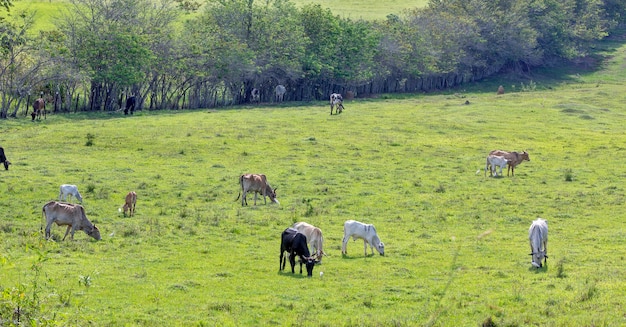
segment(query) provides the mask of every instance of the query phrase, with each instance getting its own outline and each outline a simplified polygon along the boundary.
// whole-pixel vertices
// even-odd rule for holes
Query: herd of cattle
[[[314,265],[321,263],[322,257],[326,254],[323,250],[323,237],[321,229],[304,222],[299,222],[282,231],[279,261],[279,271],[284,270],[287,257],[291,265],[292,273],[295,273],[295,259],[299,258],[301,274],[303,263],[307,269],[307,276],[311,277]],[[81,230],[97,240],[101,239],[99,229],[87,219],[84,207],[80,204],[69,203],[74,196],[81,204],[83,200],[76,185],[63,184],[60,188],[59,201],[50,201],[43,206],[42,211],[46,221],[45,236],[47,240],[51,235],[51,227],[54,222],[60,226],[68,226],[63,241],[69,233],[72,241],[76,230]],[[353,220],[349,220],[344,223],[344,235],[342,241],[342,254],[347,254],[347,244],[351,236],[355,240],[360,239],[364,240],[364,253],[367,257],[367,247],[369,243],[371,253],[376,249],[380,255],[384,255],[384,245],[379,238],[374,226]],[[239,182],[241,189],[236,201],[241,197],[241,206],[247,205],[247,196],[248,192],[254,192],[254,205],[256,205],[258,194],[262,196],[266,205],[268,196],[272,203],[279,204],[276,194],[276,188],[272,188],[263,174],[244,174],[239,177]],[[514,175],[515,167],[525,161],[530,161],[529,155],[526,151],[522,152],[494,150],[486,157],[485,174],[489,171],[491,176],[498,176],[497,168],[500,167],[500,177],[504,167],[508,165],[507,176]],[[529,230],[529,236],[533,266],[538,268],[542,267],[542,260],[547,261],[547,237],[548,229],[546,221],[540,218],[533,222]],[[340,114],[344,110],[342,94],[334,93],[330,97],[330,113]],[[135,192],[131,191],[126,196],[123,208],[124,216],[129,212],[130,217],[134,215],[137,196]],[[45,119],[45,102],[41,99],[37,99],[33,107],[33,120],[43,114]],[[282,101],[286,90],[284,86],[278,85],[275,90],[276,102]],[[125,114],[133,113],[135,105],[135,97],[130,97],[127,101]],[[4,149],[0,146],[0,161],[8,171],[10,163],[5,156]],[[252,90],[251,98],[253,102],[259,102],[260,91],[256,88]],[[309,245],[313,251],[309,251]]]

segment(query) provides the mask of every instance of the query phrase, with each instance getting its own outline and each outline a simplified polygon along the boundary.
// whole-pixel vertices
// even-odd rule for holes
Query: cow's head
[[[268,184],[266,187],[266,195],[270,197],[270,200],[274,203],[279,204],[279,201],[275,198],[277,197],[276,192],[277,188],[272,189]]]
[[[101,237],[99,229],[98,229],[94,224],[92,229],[86,231],[87,234],[97,240],[101,240]]]
[[[6,159],[3,163],[6,171],[7,170],[9,169],[9,164],[10,166],[11,162],[7,160]]]
[[[548,257],[547,256],[544,251],[539,251],[535,252],[529,254],[532,256],[532,260],[531,263],[534,267],[539,268],[543,267],[542,266],[542,260],[545,260],[543,259]]]
[[[307,277],[312,277],[312,274],[315,263],[315,258],[316,257],[313,256],[305,258],[305,264],[307,272]]]
[[[522,161],[525,160],[530,161],[529,154],[525,151],[521,153]]]
[[[380,242],[376,245],[375,246],[377,250],[380,254],[382,256],[384,256],[384,243],[382,242]]]

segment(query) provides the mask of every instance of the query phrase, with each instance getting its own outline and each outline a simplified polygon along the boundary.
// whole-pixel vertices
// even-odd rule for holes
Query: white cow
[[[42,207],[42,213],[46,220],[45,237],[47,240],[51,234],[51,225],[55,223],[60,226],[64,225],[68,225],[63,241],[67,236],[71,231],[71,238],[73,241],[75,230],[83,230],[90,236],[97,240],[101,239],[99,229],[87,219],[84,208],[80,205],[76,204],[62,203],[54,201],[50,201]]]
[[[334,93],[330,95],[330,113],[332,116],[333,108],[337,107],[336,108],[336,114],[340,114],[343,110],[344,108],[343,103],[343,99],[342,95],[337,93]]]
[[[547,221],[541,218],[539,218],[533,221],[529,229],[529,239],[530,243],[532,260],[531,262],[534,267],[538,268],[542,267],[542,258],[546,264],[547,262],[547,250],[548,232],[548,228]]]
[[[256,88],[253,88],[251,92],[251,102],[254,102],[259,103],[260,101],[260,90]]]
[[[284,100],[284,96],[286,92],[286,90],[285,86],[281,85],[277,85],[275,89],[275,98],[276,102],[281,102]]]
[[[487,170],[490,170],[490,174],[493,176],[497,176],[497,167],[500,167],[500,176],[502,176],[502,172],[503,168],[507,165],[509,161],[503,156],[492,155],[488,155],[486,160],[485,173],[485,177],[487,173]]]
[[[236,200],[238,200],[241,195],[242,206],[247,205],[247,201],[246,196],[247,192],[254,191],[254,203],[256,206],[257,196],[259,192],[264,198],[264,203],[267,204],[266,197],[270,197],[270,200],[274,203],[279,204],[279,202],[276,198],[276,188],[272,189],[267,180],[265,174],[244,174],[240,176],[239,181],[242,190],[239,194]]]
[[[80,194],[76,185],[64,184],[60,186],[59,201],[64,200],[62,201],[66,201],[68,195],[71,202],[71,196],[73,196],[78,199],[81,204],[83,200],[81,194]]]
[[[353,240],[360,239],[364,239],[364,249],[366,257],[367,255],[367,246],[369,243],[372,254],[374,253],[372,247],[375,247],[380,254],[380,255],[384,255],[384,244],[380,240],[375,229],[374,225],[370,224],[366,224],[353,220],[347,220],[344,224],[344,234],[342,248],[342,254],[347,254],[347,244],[350,237],[353,237]]]
[[[314,251],[312,253],[317,256],[319,262],[321,262],[322,256],[325,255],[323,248],[323,237],[321,229],[305,222],[296,222],[292,227],[300,232],[306,236],[307,242]]]

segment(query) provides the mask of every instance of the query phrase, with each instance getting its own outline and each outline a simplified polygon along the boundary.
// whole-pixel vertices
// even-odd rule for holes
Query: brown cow
[[[137,199],[137,195],[136,192],[132,191],[126,195],[125,199],[125,203],[123,207],[123,213],[125,218],[126,216],[127,211],[130,211],[128,216],[133,216],[135,212],[135,207]]]
[[[267,204],[266,197],[269,196],[271,201],[275,203],[279,204],[279,202],[276,198],[276,188],[272,189],[267,180],[265,175],[261,174],[245,174],[240,176],[239,180],[242,190],[242,191],[235,200],[237,201],[241,195],[242,206],[247,205],[246,193],[251,191],[255,192],[254,200],[254,204],[256,205],[257,193],[261,193],[264,198],[264,203]]]
[[[530,161],[529,154],[525,151],[521,152],[521,153],[513,151],[514,152],[509,152],[501,150],[492,150],[489,155],[501,156],[505,158],[508,162],[507,176],[509,176],[509,171],[511,174],[511,176],[514,176],[514,170],[516,166],[520,164],[525,160]]]
[[[63,241],[71,231],[72,241],[76,230],[83,230],[90,236],[97,240],[101,240],[99,229],[87,219],[83,206],[76,204],[63,203],[55,201],[50,201],[42,207],[42,212],[46,220],[45,236],[47,240],[50,237],[51,231],[50,231],[52,223],[56,223],[59,226],[68,225]]]
[[[46,115],[45,102],[43,98],[39,98],[34,102],[33,107],[33,111],[31,115],[33,122],[36,118],[40,120],[42,114],[43,112],[44,118],[45,119],[46,119]]]

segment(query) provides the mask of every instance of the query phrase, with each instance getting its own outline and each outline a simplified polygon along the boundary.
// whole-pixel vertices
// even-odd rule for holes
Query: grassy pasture
[[[59,325],[138,326],[174,325],[223,326],[294,325],[305,326],[476,326],[491,317],[498,326],[533,325],[552,326],[623,325],[625,314],[623,267],[625,254],[623,162],[625,155],[623,75],[614,73],[623,60],[623,47],[600,73],[572,75],[550,89],[540,86],[532,92],[509,91],[503,96],[468,89],[449,94],[417,95],[383,99],[360,99],[347,103],[343,115],[329,117],[327,104],[243,107],[232,110],[181,112],[141,112],[132,118],[115,115],[51,115],[44,121],[32,123],[26,118],[2,121],[0,141],[13,165],[9,171],[0,171],[0,313],[19,303],[25,315],[56,321]],[[58,196],[58,186],[63,183],[79,184],[88,216],[101,230],[104,239],[97,243],[78,231],[75,241],[59,241],[66,229],[53,226],[54,241],[43,241],[40,232],[42,205]],[[277,272],[281,230],[302,219],[323,229],[327,256],[311,278]],[[244,172],[263,172],[278,190],[280,205],[239,206],[237,177]],[[349,242],[347,257],[340,254],[343,222],[351,218],[375,224],[386,247],[386,256],[363,256],[362,242]],[[482,171],[487,151],[497,148],[528,151],[532,161],[520,164],[514,177],[485,178]],[[550,221],[549,266],[538,270],[531,268],[526,229],[538,215]],[[138,192],[137,215],[124,219],[118,211],[128,190]],[[512,89],[512,81],[492,81]]]
[[[332,9],[333,13],[338,16],[355,20],[361,19],[370,20],[384,20],[390,14],[400,15],[406,9],[426,6],[427,0],[412,1],[398,0],[368,1],[360,0],[347,0],[338,2],[329,0],[312,1],[310,0],[293,0],[293,3],[300,7],[306,4],[319,4],[324,8],[328,8]],[[21,0],[15,2],[11,12],[13,14],[26,11],[34,14],[34,24],[30,32],[36,33],[42,30],[49,30],[54,29],[54,21],[63,17],[64,8],[69,5],[67,0]]]

